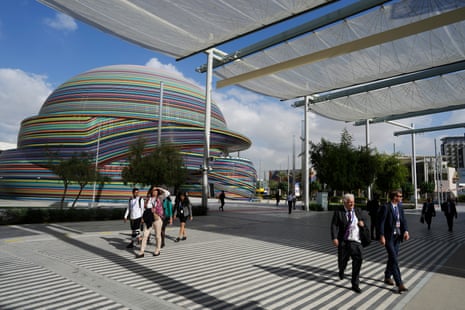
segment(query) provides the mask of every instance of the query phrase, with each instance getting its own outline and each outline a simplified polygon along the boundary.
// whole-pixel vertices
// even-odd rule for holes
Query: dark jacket
[[[454,202],[450,200],[447,201],[441,204],[441,208],[444,213],[446,217],[454,217],[454,215],[457,219],[457,213],[456,206]],[[450,204],[450,213],[448,210],[448,204]]]
[[[423,204],[422,213],[426,218],[431,218],[435,216],[436,216],[435,207],[434,208],[434,203],[430,202],[426,202]]]
[[[182,201],[178,202],[176,206],[175,207],[174,216],[177,217],[188,217],[192,216],[192,207],[190,202],[188,198],[186,198]]]
[[[345,230],[348,224],[348,220],[346,215],[346,211],[344,207],[339,208],[339,209],[334,211],[331,223],[331,240],[338,239],[339,242],[342,242],[344,240]],[[361,211],[359,208],[354,208],[354,211],[358,221],[363,221],[366,226],[366,223]]]
[[[388,240],[394,238],[394,233],[396,226],[396,217],[394,213],[393,206],[391,202],[389,202],[381,206],[379,216],[379,232],[380,236],[384,236]],[[399,211],[400,231],[400,236],[404,235],[405,231],[408,231],[407,221],[406,221],[403,208],[400,203],[397,207]]]

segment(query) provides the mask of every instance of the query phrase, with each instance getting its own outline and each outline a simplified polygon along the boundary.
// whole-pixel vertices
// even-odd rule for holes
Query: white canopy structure
[[[305,97],[305,106],[316,113],[329,118],[348,122],[389,120],[465,108],[465,0],[413,0],[391,1],[369,0],[360,1],[290,0],[96,0],[37,0],[43,3],[100,29],[147,48],[181,59],[200,52],[222,47],[224,43],[286,20],[299,16],[299,21],[282,32],[240,49],[217,54],[211,62],[213,72],[219,79],[217,87],[235,85],[283,100]],[[199,67],[200,72],[208,71],[207,64]]]

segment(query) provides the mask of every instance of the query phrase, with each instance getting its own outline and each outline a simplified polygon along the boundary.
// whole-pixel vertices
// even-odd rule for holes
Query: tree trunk
[[[80,185],[80,189],[77,195],[72,204],[72,208],[74,208],[76,203],[80,196],[86,184],[82,185],[81,183]]]

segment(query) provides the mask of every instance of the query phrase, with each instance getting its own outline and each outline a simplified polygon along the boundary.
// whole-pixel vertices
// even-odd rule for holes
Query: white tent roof
[[[465,66],[465,0],[404,0],[400,1],[387,1],[384,5],[348,16],[339,21],[318,27],[305,34],[239,58],[230,57],[239,53],[232,50],[227,58],[235,60],[216,67],[214,73],[221,78],[216,87],[237,85],[259,93],[285,100],[310,95],[313,99],[312,110],[326,117],[346,121],[382,118],[399,118],[449,110],[465,108]],[[158,0],[154,1],[134,0],[38,0],[103,30],[140,45],[178,58],[182,58],[215,46],[263,27],[316,8],[330,1],[316,0],[233,0]],[[458,64],[444,69],[439,76],[433,70],[451,64]],[[400,80],[405,75],[412,75],[410,80]],[[389,81],[400,81],[392,86]],[[342,3],[350,3],[354,1],[338,1]],[[380,86],[373,87],[373,82]]]
[[[182,58],[205,50],[242,35],[264,27],[312,9],[331,1],[326,0],[216,0],[38,0],[38,1],[98,28],[144,47],[178,58]]]

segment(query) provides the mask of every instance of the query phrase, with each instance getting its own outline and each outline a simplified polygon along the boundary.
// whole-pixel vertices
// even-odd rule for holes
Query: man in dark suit
[[[445,215],[447,220],[448,227],[448,231],[451,232],[453,231],[453,217],[457,218],[457,212],[455,203],[452,198],[449,195],[448,200],[441,204],[441,208]]]
[[[333,244],[338,248],[338,275],[341,280],[344,278],[344,272],[350,257],[352,260],[352,279],[351,277],[352,290],[358,293],[362,293],[359,287],[359,276],[363,258],[362,253],[362,249],[360,237],[359,228],[364,226],[364,220],[360,210],[354,210],[354,194],[346,194],[344,197],[344,207],[338,210],[335,210],[331,222],[331,236]]]
[[[398,263],[398,256],[400,244],[403,240],[409,240],[410,236],[409,237],[407,222],[405,218],[403,209],[401,205],[402,197],[402,193],[399,191],[394,191],[390,193],[390,201],[381,207],[379,215],[379,226],[380,242],[386,249],[388,255],[388,259],[385,271],[384,283],[391,285],[395,285],[390,276],[393,276],[395,283],[398,288],[398,292],[401,293],[408,290],[403,284]]]

